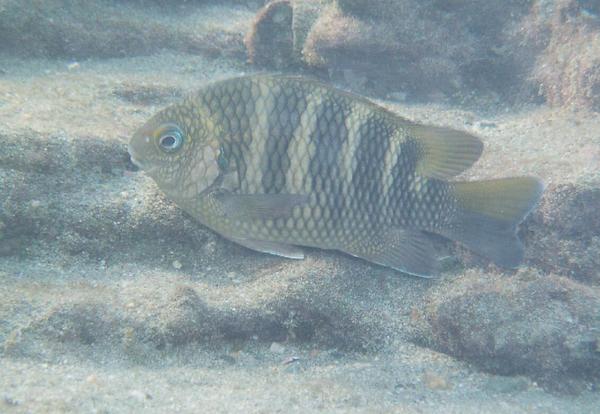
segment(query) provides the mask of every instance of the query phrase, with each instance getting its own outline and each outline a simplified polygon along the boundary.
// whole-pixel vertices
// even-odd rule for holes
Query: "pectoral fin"
[[[215,199],[219,202],[225,215],[233,218],[244,219],[260,219],[264,220],[290,217],[294,208],[304,205],[308,202],[308,196],[293,194],[255,194],[257,195],[245,194],[220,193],[215,195]]]
[[[261,252],[298,260],[304,259],[304,254],[301,248],[292,245],[281,243],[257,240],[249,239],[242,239],[232,238],[231,240],[247,248]]]
[[[358,240],[340,249],[351,255],[365,259],[371,262],[393,268],[397,270],[417,276],[430,278],[436,276],[439,264],[431,241],[428,235],[418,230],[402,229],[384,229],[368,237]]]

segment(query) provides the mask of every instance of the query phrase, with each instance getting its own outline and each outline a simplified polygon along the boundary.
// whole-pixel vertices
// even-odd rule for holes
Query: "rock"
[[[73,62],[67,65],[67,69],[70,71],[72,71],[80,69],[81,65],[77,62]]]
[[[596,285],[600,284],[600,235],[597,230],[600,226],[600,211],[597,207],[600,202],[600,190],[596,185],[584,184],[579,185],[568,184],[549,187],[539,207],[531,218],[527,227],[529,251],[536,253],[531,255],[531,263],[550,273],[566,275],[584,282],[592,283]]]
[[[303,50],[306,39],[319,16],[321,14],[325,11],[328,5],[332,4],[333,0],[296,0],[292,2],[293,10],[293,18],[292,25],[294,48],[294,57],[299,64],[304,62]]]
[[[244,40],[248,54],[249,60],[254,65],[270,67],[277,69],[283,69],[295,63],[293,53],[294,46],[292,25],[293,15],[293,9],[289,0],[280,0],[269,3],[259,11],[251,27]]]
[[[594,351],[593,346],[600,332],[600,291],[596,288],[583,286],[563,277],[549,275],[542,276],[531,270],[524,270],[511,277],[504,276],[482,275],[472,272],[450,283],[445,283],[433,289],[418,312],[419,316],[416,321],[419,326],[417,340],[442,351],[471,362],[488,371],[502,375],[527,375],[552,388],[564,388],[570,379],[585,380],[599,379],[600,369],[600,354]]]
[[[282,365],[287,365],[296,363],[300,361],[301,359],[301,358],[296,356],[292,356],[287,358],[282,361]]]
[[[340,0],[323,11],[307,36],[303,51],[305,61],[311,66],[325,67],[337,78],[343,82],[347,76],[343,72],[351,72],[355,78],[365,78],[362,84],[350,86],[385,96],[390,90],[403,91],[412,99],[437,99],[441,96],[465,100],[475,91],[493,96],[506,94],[508,89],[519,85],[519,78],[514,74],[515,66],[511,55],[502,50],[503,35],[515,17],[525,15],[529,9],[526,2],[509,2],[490,7],[489,2],[481,1],[459,1],[450,5],[445,2],[390,1],[372,2],[361,0]]]
[[[285,347],[282,345],[276,342],[273,342],[270,347],[269,350],[273,353],[279,354],[283,354],[285,351]]]
[[[314,24],[326,5],[331,4],[333,0],[300,0],[294,1],[282,0],[268,2],[257,14],[245,37],[245,43],[250,63],[262,67],[280,70],[303,66],[303,50],[305,41]]]
[[[140,402],[144,402],[144,401],[152,399],[151,395],[145,392],[140,390],[136,389],[132,390],[128,393],[129,397],[134,399]]]
[[[283,372],[290,374],[299,374],[305,371],[306,370],[302,363],[298,362],[290,364],[288,364],[283,368]]]
[[[452,388],[450,383],[444,377],[428,371],[423,374],[422,380],[426,387],[432,390],[447,390]]]
[[[531,382],[527,378],[520,376],[513,377],[503,376],[494,376],[486,381],[484,386],[486,390],[497,393],[515,393],[527,390],[531,386]]]
[[[579,0],[556,0],[556,1],[536,3],[531,12],[521,24],[519,46],[535,59],[530,76],[540,95],[544,97],[547,103],[552,106],[563,106],[600,112],[600,15],[594,2]]]
[[[246,38],[246,45],[251,62],[260,66],[278,69],[300,67],[302,63],[313,69],[326,70],[329,77],[353,89],[385,97],[393,90],[412,100],[438,101],[451,99],[461,104],[488,105],[502,101],[520,104],[545,100],[552,106],[565,106],[600,111],[600,81],[600,18],[593,3],[580,0],[561,0],[542,2],[512,0],[492,5],[484,0],[464,0],[448,2],[421,2],[413,0],[371,2],[366,0],[283,0],[270,3],[258,14]]]
[[[81,294],[71,290],[69,298],[41,314],[33,316],[30,321],[14,330],[4,341],[4,350],[11,355],[32,355],[40,338],[44,338],[58,352],[83,352],[90,347],[98,347],[115,356],[124,356],[136,363],[142,363],[158,353],[193,346],[222,349],[226,344],[257,340],[267,343],[270,352],[280,355],[287,349],[281,342],[290,336],[290,309],[294,309],[294,340],[299,343],[308,342],[326,347],[335,346],[340,349],[357,351],[381,347],[388,335],[376,321],[369,318],[372,307],[364,309],[366,319],[357,315],[363,310],[346,307],[343,297],[333,299],[331,292],[344,291],[345,280],[352,284],[352,278],[334,267],[320,266],[310,269],[283,267],[277,265],[263,269],[267,276],[251,284],[235,285],[225,288],[200,284],[200,288],[163,273],[131,280],[124,286],[115,286],[114,290],[104,290],[100,293]],[[270,292],[259,301],[249,302],[246,295],[254,291]],[[305,289],[309,289],[311,293],[305,294]],[[326,289],[323,280],[328,280]]]
[[[91,374],[87,376],[85,380],[86,382],[92,385],[99,385],[100,382],[96,374]]]
[[[20,405],[20,402],[17,400],[9,396],[4,396],[2,400],[3,405],[11,408]]]

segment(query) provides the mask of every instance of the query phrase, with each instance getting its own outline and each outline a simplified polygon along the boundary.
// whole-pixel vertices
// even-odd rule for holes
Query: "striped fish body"
[[[239,79],[214,85],[192,99],[190,106],[204,106],[214,123],[213,136],[220,136],[229,169],[235,171],[236,179],[231,191],[241,194],[296,194],[308,196],[307,203],[294,209],[291,216],[248,221],[229,220],[224,216],[201,210],[207,207],[197,202],[195,215],[213,217],[212,225],[218,231],[228,234],[329,248],[340,248],[343,243],[390,226],[411,227],[434,230],[441,220],[437,220],[449,206],[447,183],[433,182],[414,173],[420,150],[409,138],[405,130],[394,124],[395,118],[369,103],[315,83],[290,79],[256,77]]]
[[[515,235],[516,226],[539,198],[541,188],[537,179],[525,178],[492,181],[473,192],[473,183],[453,183],[447,180],[472,165],[481,154],[483,144],[474,136],[455,130],[418,125],[397,116],[365,99],[313,81],[300,78],[272,76],[248,76],[214,83],[158,114],[134,136],[130,146],[133,158],[139,161],[165,192],[179,205],[198,220],[226,237],[253,249],[295,258],[304,256],[296,245],[335,249],[413,274],[427,276],[435,273],[436,261],[428,233],[437,233],[465,243],[502,264],[513,265],[520,260],[521,248]],[[165,152],[166,158],[141,155],[148,152],[140,142],[161,139],[160,131],[174,127],[179,131],[183,142],[181,151]]]

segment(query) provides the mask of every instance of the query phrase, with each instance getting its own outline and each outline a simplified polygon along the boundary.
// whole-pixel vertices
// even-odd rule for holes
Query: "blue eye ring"
[[[167,153],[172,153],[178,151],[182,146],[184,141],[182,132],[178,127],[174,126],[167,126],[164,131],[160,135],[157,142],[160,149]]]

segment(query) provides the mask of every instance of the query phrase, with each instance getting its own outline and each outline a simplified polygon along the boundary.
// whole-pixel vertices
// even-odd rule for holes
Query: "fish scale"
[[[502,265],[515,266],[521,259],[522,247],[516,236],[516,227],[539,199],[543,188],[537,179],[527,177],[492,180],[484,183],[452,182],[452,178],[471,166],[479,157],[483,147],[479,139],[465,132],[447,128],[423,126],[406,120],[363,98],[308,79],[282,76],[255,75],[226,80],[208,85],[184,100],[158,113],[134,134],[130,143],[130,154],[176,203],[199,221],[226,237],[252,249],[294,258],[304,257],[298,245],[334,249],[415,275],[430,276],[436,272],[437,262],[429,233],[436,233],[462,243]]]

